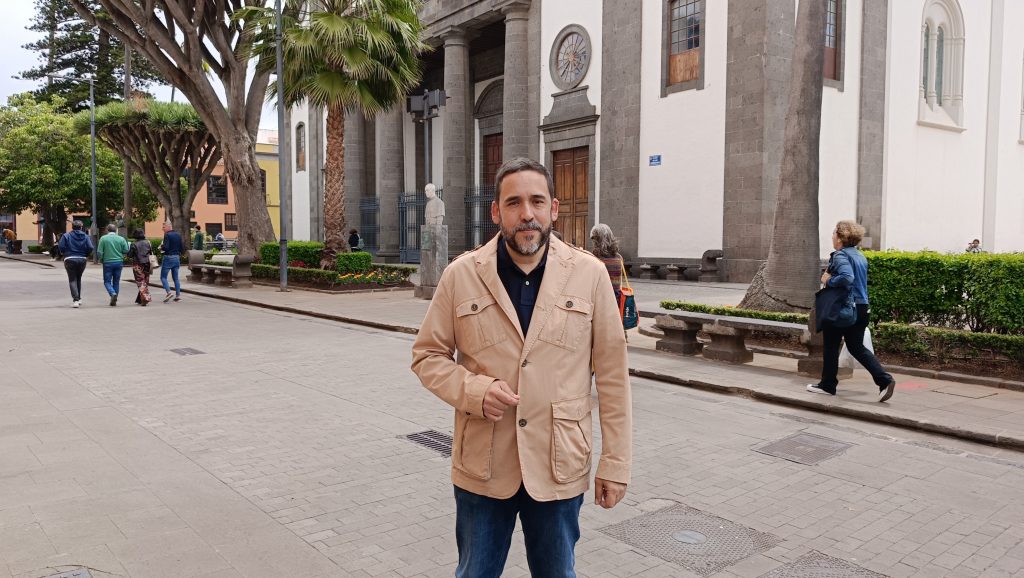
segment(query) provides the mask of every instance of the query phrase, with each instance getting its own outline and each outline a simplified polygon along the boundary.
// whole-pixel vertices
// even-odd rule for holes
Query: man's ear
[[[491,208],[491,214],[492,222],[496,225],[500,225],[500,210],[499,212],[497,201],[492,201]]]
[[[559,200],[556,198],[552,200],[551,207],[551,221],[553,222],[557,221],[559,209]]]

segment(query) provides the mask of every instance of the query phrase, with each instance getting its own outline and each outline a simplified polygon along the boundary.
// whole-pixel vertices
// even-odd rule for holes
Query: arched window
[[[294,147],[295,151],[295,158],[296,172],[306,171],[306,128],[304,123],[299,123],[295,129],[295,143]]]
[[[919,102],[919,124],[959,131],[963,130],[963,112],[964,24],[963,16],[958,0],[927,0],[924,8],[922,28],[922,66]]]

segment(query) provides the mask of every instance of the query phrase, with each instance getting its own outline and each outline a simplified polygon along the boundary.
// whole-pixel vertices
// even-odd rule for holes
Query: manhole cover
[[[452,445],[453,440],[451,436],[442,432],[431,430],[420,432],[407,435],[406,438],[418,444],[426,447],[438,452],[447,457],[451,457]]]
[[[46,577],[47,578],[92,578],[92,574],[88,570],[84,568],[74,570]]]
[[[768,550],[782,541],[779,537],[751,529],[682,504],[636,517],[602,529],[603,533],[647,552],[662,559],[679,565],[694,573],[703,576],[711,575],[752,555]]]
[[[885,578],[885,576],[855,565],[847,561],[829,556],[816,551],[811,551],[798,559],[760,576],[759,578]]]
[[[196,355],[205,354],[205,352],[192,348],[180,348],[171,350],[170,351],[183,356]]]
[[[852,444],[808,433],[799,433],[752,449],[757,452],[777,457],[805,465],[815,465],[821,462],[839,455],[854,444]]]

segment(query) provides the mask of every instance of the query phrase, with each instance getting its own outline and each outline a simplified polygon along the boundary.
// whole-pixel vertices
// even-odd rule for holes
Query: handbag
[[[846,287],[844,295],[836,297],[831,303],[829,310],[824,312],[825,314],[824,319],[829,322],[832,326],[839,328],[845,328],[854,325],[857,319],[857,310],[852,287]],[[821,292],[836,292],[843,291],[843,288],[833,287],[826,286]],[[827,271],[833,271],[833,264],[831,259]]]
[[[150,268],[151,270],[155,269],[159,267],[159,263],[156,257],[153,253],[150,253],[148,257],[149,258],[149,262]]]
[[[629,284],[624,263],[620,257],[620,263],[622,279],[622,286],[620,290],[618,306],[624,329],[628,330],[637,327],[639,320],[639,316],[636,305],[634,292]]]

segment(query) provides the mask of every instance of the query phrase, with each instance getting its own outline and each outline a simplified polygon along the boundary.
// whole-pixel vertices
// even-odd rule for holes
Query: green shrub
[[[720,306],[714,306],[702,304],[668,300],[660,302],[660,306],[665,309],[678,310],[700,313],[758,319],[782,322],[804,324],[808,324],[808,315],[797,313],[787,313],[759,311]]]
[[[352,252],[350,253],[339,253],[336,257],[336,268],[338,272],[342,274],[349,273],[358,273],[370,271],[372,258],[371,254],[367,252]]]
[[[871,338],[876,351],[902,354],[922,358],[935,358],[941,360],[957,358],[976,359],[1008,359],[1014,363],[1024,364],[1024,335],[1004,335],[989,333],[983,333],[890,323],[880,323],[872,329]]]
[[[288,261],[302,261],[308,264],[319,264],[323,248],[323,243],[319,242],[305,241],[288,241]],[[280,242],[268,242],[261,245],[259,249],[260,263],[267,265],[278,265],[280,261]]]
[[[160,250],[160,246],[163,240],[161,236],[157,238],[148,238],[152,246],[153,253],[159,258],[161,258],[163,254]],[[133,241],[129,240],[129,244]]]
[[[325,284],[332,286],[339,283],[339,276],[337,272],[328,270],[288,267],[288,278],[293,281],[302,282]],[[258,278],[275,279],[280,279],[279,267],[262,264],[253,264],[251,269],[254,277]]]
[[[1024,254],[965,254],[943,255],[931,252],[910,253],[897,251],[875,252],[864,252],[869,262],[869,295],[873,320],[903,323],[921,323],[932,326],[956,329],[969,328],[976,332],[1024,334],[1024,286],[1019,282],[1024,276]]]
[[[44,252],[45,252],[45,248],[41,245],[32,245],[27,248],[28,252],[34,254],[40,254]]]

